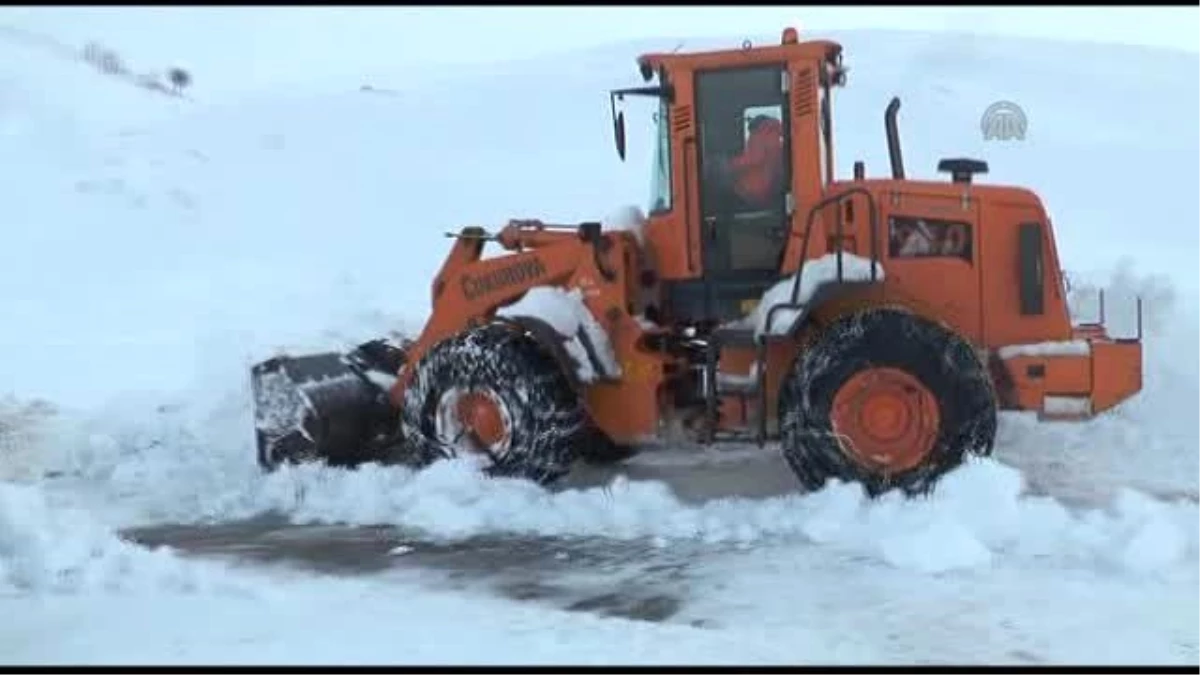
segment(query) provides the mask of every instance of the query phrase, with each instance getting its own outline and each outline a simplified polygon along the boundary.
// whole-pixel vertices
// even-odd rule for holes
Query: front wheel
[[[968,342],[936,323],[901,310],[869,309],[837,319],[797,360],[780,396],[781,440],[786,460],[806,490],[820,489],[830,478],[861,483],[872,497],[897,487],[910,496],[928,492],[941,477],[961,464],[968,454],[990,455],[997,427],[997,408],[990,376]]]
[[[557,362],[531,337],[507,324],[495,323],[463,332],[433,347],[420,362],[405,393],[401,421],[403,435],[417,465],[464,454],[481,458],[489,475],[524,478],[546,485],[568,473],[587,432],[584,410]]]

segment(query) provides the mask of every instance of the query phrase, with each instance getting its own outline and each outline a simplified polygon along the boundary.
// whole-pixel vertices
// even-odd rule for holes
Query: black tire
[[[897,309],[871,309],[841,317],[830,326],[797,360],[780,396],[780,437],[785,458],[804,488],[818,490],[831,478],[862,484],[872,498],[894,488],[911,496],[929,492],[941,477],[961,464],[969,453],[983,456],[991,454],[997,427],[997,407],[991,378],[969,343],[933,321]],[[833,432],[832,405],[837,391],[854,375],[870,368],[893,367],[918,380],[936,400],[940,423],[931,449],[918,466],[890,474],[855,459]]]
[[[490,463],[486,470],[489,475],[529,479],[545,486],[567,474],[587,433],[585,412],[556,361],[532,338],[511,325],[495,323],[467,331],[444,341],[430,350],[418,364],[412,381],[406,390],[401,418],[401,432],[411,461],[420,466],[457,455],[461,450],[438,435],[437,410],[443,396],[456,388],[489,392],[507,411],[509,442],[503,453],[489,453]]]

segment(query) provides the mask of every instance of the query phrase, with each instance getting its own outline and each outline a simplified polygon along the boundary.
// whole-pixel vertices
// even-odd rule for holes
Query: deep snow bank
[[[469,224],[497,226],[511,217],[537,216],[554,222],[595,219],[645,194],[649,180],[651,106],[629,106],[629,161],[622,166],[613,155],[605,91],[637,79],[632,59],[644,43],[593,50],[578,55],[467,69],[450,78],[412,82],[387,96],[347,89],[321,96],[307,89],[235,104],[180,103],[115,83],[78,64],[39,58],[1,42],[0,92],[4,150],[23,171],[0,186],[8,237],[0,252],[0,285],[10,317],[22,330],[3,333],[0,347],[23,358],[0,363],[0,378],[21,395],[89,406],[127,391],[190,392],[221,368],[235,369],[276,349],[335,346],[389,328],[412,328],[428,311],[429,284],[447,247],[441,233]],[[1197,203],[1185,197],[1200,180],[1195,154],[1194,105],[1157,106],[1164,81],[1188,104],[1196,102],[1197,63],[1172,52],[868,31],[843,33],[855,75],[835,106],[841,167],[860,157],[881,168],[885,154],[879,115],[891,94],[905,100],[902,133],[911,176],[931,177],[938,157],[967,154],[990,160],[993,180],[1031,184],[1043,194],[1053,214],[1066,267],[1106,270],[1123,255],[1136,255],[1140,266],[1162,267],[1193,294]],[[978,117],[996,99],[1018,100],[1031,118],[1030,136],[1025,143],[983,143]],[[1052,82],[1093,81],[1096,62],[1153,75],[1103,80],[1066,98]],[[1172,236],[1129,237],[1129,223],[1171,231]],[[1095,201],[1095,194],[1159,194],[1155,199]]]
[[[82,510],[52,506],[37,487],[0,482],[0,595],[22,592],[66,592],[102,590],[203,592],[208,593],[237,592],[244,588],[223,578],[213,565],[182,561],[166,549],[151,550],[119,540],[110,531]]]

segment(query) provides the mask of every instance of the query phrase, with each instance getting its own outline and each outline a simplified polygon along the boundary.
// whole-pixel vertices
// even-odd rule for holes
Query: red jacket
[[[743,152],[729,161],[734,178],[734,190],[744,201],[757,206],[769,206],[769,200],[773,197],[772,190],[777,187],[783,171],[783,129],[780,121],[773,119],[768,119],[760,124],[749,136]]]

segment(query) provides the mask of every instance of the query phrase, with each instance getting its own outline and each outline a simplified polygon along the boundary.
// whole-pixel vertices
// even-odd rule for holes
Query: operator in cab
[[[769,209],[774,206],[783,177],[784,162],[783,127],[780,121],[768,115],[759,115],[750,120],[747,127],[748,135],[742,152],[734,157],[718,162],[716,168],[718,180],[744,204],[753,209]]]

